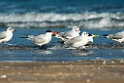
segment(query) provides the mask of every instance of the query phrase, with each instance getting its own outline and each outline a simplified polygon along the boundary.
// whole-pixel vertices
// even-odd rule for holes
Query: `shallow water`
[[[0,60],[1,62],[6,61],[38,61],[71,61],[90,60],[94,60],[98,59],[111,60],[124,59],[123,50],[123,43],[122,45],[118,45],[118,43],[111,40],[107,39],[102,36],[104,34],[111,33],[115,33],[119,31],[122,31],[124,27],[124,0],[67,0],[16,0],[0,0],[0,31],[6,30],[6,27],[10,27],[9,26],[13,27],[18,31],[14,33],[14,36],[12,40],[7,43],[9,44],[0,44]],[[59,43],[60,39],[57,39],[53,37],[52,41],[46,46],[47,50],[42,50],[36,45],[27,39],[19,38],[20,37],[24,36],[24,34],[34,35],[38,35],[45,32],[47,29],[51,29],[59,32],[69,30],[72,26],[77,26],[83,29],[81,30],[83,31],[87,31],[90,33],[94,34],[98,34],[100,36],[97,38],[95,38],[93,44],[84,51],[80,53],[75,53],[75,49],[71,47],[67,47],[62,45]]]
[[[40,33],[45,33],[46,30],[52,28],[36,29],[32,29],[18,28],[14,28],[18,31],[14,33],[14,35],[13,39],[6,44],[0,44],[0,61],[3,62],[26,62],[43,61],[74,61],[91,60],[98,60],[96,59],[105,60],[113,60],[124,59],[124,44],[119,44],[113,41],[103,37],[102,34],[110,33],[114,33],[122,30],[97,30],[99,29],[89,30],[84,29],[81,31],[87,31],[90,33],[94,34],[98,34],[100,36],[97,38],[95,38],[93,44],[84,51],[77,53],[76,52],[75,48],[71,47],[67,47],[66,45],[59,44],[61,43],[58,41],[62,41],[53,37],[53,38],[51,42],[45,46],[48,49],[40,49],[40,47],[36,45],[32,42],[26,39],[20,38],[18,38],[25,35],[23,34],[35,35],[42,34]],[[60,31],[70,30],[69,28],[53,28],[54,32],[55,31],[61,32]],[[1,31],[6,29],[4,28],[1,29]]]

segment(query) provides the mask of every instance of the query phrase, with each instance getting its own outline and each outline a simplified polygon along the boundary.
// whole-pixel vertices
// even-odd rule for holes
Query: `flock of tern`
[[[37,45],[42,47],[43,45],[48,44],[51,40],[53,35],[55,38],[59,38],[63,41],[63,45],[64,44],[74,47],[78,50],[78,49],[82,50],[84,49],[93,43],[93,39],[94,37],[98,37],[100,35],[97,35],[91,34],[85,31],[81,32],[81,30],[79,27],[75,26],[72,29],[72,30],[67,31],[63,32],[59,32],[50,30],[46,30],[46,33],[45,34],[41,34],[37,36],[31,35],[26,35],[22,37],[19,38],[26,38],[30,40],[36,44]],[[6,29],[8,30],[0,32],[0,43],[3,43],[1,42],[5,43],[11,40],[13,36],[13,32],[17,31],[11,27],[10,27],[8,28]],[[118,32],[114,34],[106,34],[102,35],[107,37],[106,38],[113,40],[120,43],[124,42],[124,31],[120,31],[122,32]],[[80,34],[81,33],[81,36]]]

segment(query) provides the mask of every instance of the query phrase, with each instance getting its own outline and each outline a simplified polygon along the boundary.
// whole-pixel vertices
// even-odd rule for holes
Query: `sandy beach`
[[[105,37],[110,34],[115,34],[119,32],[124,31],[124,0],[0,0],[0,83],[124,83],[124,41],[123,43],[112,41],[118,39],[120,40],[124,38],[124,34],[110,35],[110,38]],[[81,38],[77,38],[68,45],[62,44],[62,40],[52,35],[51,37],[43,36],[39,34],[46,34],[46,30],[47,31],[51,30],[60,33],[71,31],[74,26],[80,27],[80,31],[79,35],[86,31],[91,38],[90,34],[98,36],[85,43],[92,41],[92,45],[88,46],[85,50],[79,50],[77,53],[76,48],[78,47],[77,43],[74,48],[71,43],[77,42]],[[65,34],[68,36],[61,36],[66,40],[68,39],[70,35],[76,35],[72,31],[72,34]],[[14,31],[12,35],[7,29],[8,27],[12,27],[16,32]],[[50,42],[43,46],[42,50],[41,48],[42,47],[41,43],[48,42],[44,40],[51,40]],[[31,36],[32,41],[27,39]],[[80,42],[84,43],[85,39]],[[84,46],[80,45],[80,49]],[[7,33],[4,32],[7,30]]]
[[[93,61],[89,61],[71,62],[0,62],[0,83],[123,83],[124,81],[124,61],[122,60],[113,60],[105,61],[99,60],[95,60]]]

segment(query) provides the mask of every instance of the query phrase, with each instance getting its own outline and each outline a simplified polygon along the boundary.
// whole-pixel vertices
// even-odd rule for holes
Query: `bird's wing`
[[[38,44],[38,43],[42,43],[46,41],[45,36],[43,35],[39,35],[35,37],[33,41],[34,42]]]
[[[88,41],[86,45],[84,46],[88,46],[92,44],[94,42]]]
[[[71,36],[75,34],[71,31],[67,31],[69,32],[66,32],[62,35],[65,37],[73,37]]]
[[[113,39],[120,39],[124,37],[122,32],[117,32],[119,33],[113,34],[108,35],[108,38]]]
[[[79,42],[83,39],[80,37],[75,37],[71,39],[69,39],[64,43],[69,44],[71,45],[76,42]]]
[[[6,38],[6,33],[5,32],[1,32],[0,35],[0,39],[2,39]]]

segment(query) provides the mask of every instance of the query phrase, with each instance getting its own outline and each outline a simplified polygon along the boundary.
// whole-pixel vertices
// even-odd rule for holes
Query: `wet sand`
[[[124,61],[122,60],[113,60],[105,61],[99,60],[95,60],[93,61],[89,61],[71,62],[0,62],[0,83],[123,83],[124,81]]]

